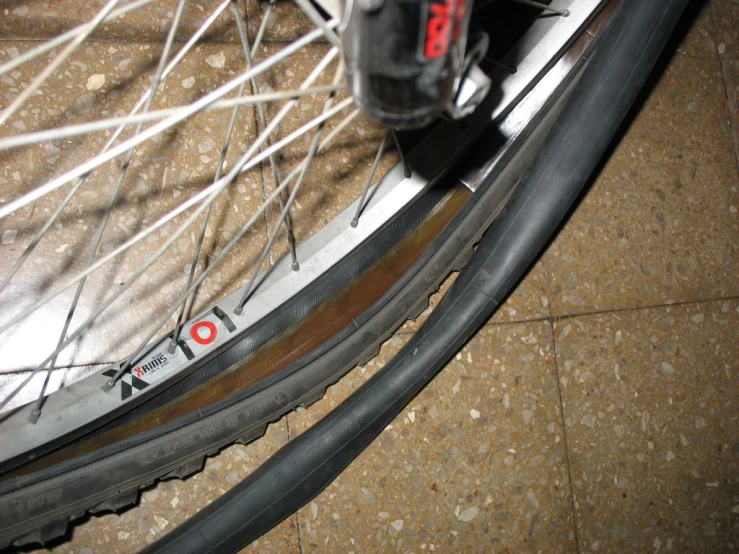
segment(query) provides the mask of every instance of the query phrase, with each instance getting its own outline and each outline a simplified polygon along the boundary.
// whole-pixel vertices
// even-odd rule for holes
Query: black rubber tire
[[[689,0],[668,0],[660,2],[623,1],[531,171],[517,188],[502,214],[496,219],[455,284],[423,325],[395,357],[329,415],[281,449],[241,483],[146,550],[147,554],[226,553],[236,552],[306,504],[332,482],[351,461],[363,451],[445,365],[503,301],[553,235],[581,193],[657,61]]]

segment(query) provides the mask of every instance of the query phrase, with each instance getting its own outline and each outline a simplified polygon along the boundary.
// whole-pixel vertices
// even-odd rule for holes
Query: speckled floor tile
[[[678,47],[680,53],[697,56],[706,56],[711,57],[715,56],[717,49],[716,38],[716,34],[709,2],[696,2],[689,5],[683,18],[683,24],[690,26]]]
[[[737,162],[739,167],[739,58],[734,58],[724,57],[722,60],[722,65],[729,109],[731,120],[735,146],[737,155]]]
[[[548,293],[548,276],[544,264],[539,261],[530,271],[524,279],[498,309],[489,322],[494,323],[515,322],[546,318],[550,316]]]
[[[676,55],[590,191],[544,257],[550,280],[550,301],[553,315],[570,314],[721,297],[739,294],[739,260],[736,249],[739,242],[739,198],[736,160],[719,61],[715,59]]]
[[[545,323],[486,326],[454,360],[332,485],[298,513],[303,552],[376,551],[431,552],[575,552],[574,532],[565,461],[565,451],[553,363],[551,327]],[[291,435],[299,434],[368,378],[403,344],[397,336],[384,346],[379,357],[367,367],[354,370],[338,384],[330,388],[325,398],[306,410],[290,415]]]
[[[717,34],[717,47],[720,54],[734,57],[739,56],[739,0],[711,0],[712,11]]]
[[[72,539],[53,548],[49,552],[61,554],[134,553],[160,538],[233,487],[262,463],[287,440],[286,425],[282,422],[269,427],[264,437],[247,446],[235,445],[215,456],[207,459],[203,471],[185,480],[173,479],[159,483],[143,492],[139,505],[120,514],[87,517],[73,529]],[[292,516],[241,552],[250,553],[290,553],[299,551],[296,516]]]
[[[737,552],[739,532],[739,411],[739,353],[737,331],[739,324],[739,302],[723,301],[572,318],[556,322],[555,333],[581,552]]]
[[[7,0],[0,5],[0,39],[42,39],[51,38],[90,21],[107,2],[100,0]],[[90,36],[96,40],[131,41],[165,41],[179,0],[156,0],[149,4],[100,25]],[[198,30],[221,3],[210,0],[186,0],[176,37],[177,41],[186,41]],[[228,8],[218,16],[203,36],[204,41],[229,42],[238,40],[238,32],[235,26],[233,12]],[[243,17],[245,17],[245,0],[239,0],[239,6]],[[121,7],[131,2],[120,2]]]

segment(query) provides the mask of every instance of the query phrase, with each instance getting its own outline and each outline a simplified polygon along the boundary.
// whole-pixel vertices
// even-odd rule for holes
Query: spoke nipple
[[[108,392],[114,387],[115,383],[114,379],[109,379],[102,388],[103,392]]]
[[[409,167],[405,165],[404,170],[404,177],[406,178],[410,178],[412,177],[412,173]]]
[[[34,408],[31,412],[29,416],[29,422],[33,424],[35,424],[38,420],[41,414],[41,410],[37,408]]]
[[[561,14],[563,18],[564,17],[568,17],[570,15],[570,11],[568,9],[564,9]]]
[[[236,307],[233,311],[234,314],[238,316],[240,316],[243,312],[243,307]]]
[[[176,352],[176,347],[177,345],[174,339],[172,339],[167,349],[167,352],[172,355],[174,355]]]
[[[356,228],[358,225],[358,221],[355,217],[351,222],[350,225],[354,228]]]
[[[295,260],[292,264],[292,268],[294,271],[298,271],[300,268],[300,264],[296,261]]]

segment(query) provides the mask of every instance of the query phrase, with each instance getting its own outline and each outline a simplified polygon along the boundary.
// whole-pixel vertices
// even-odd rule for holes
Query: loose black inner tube
[[[584,188],[659,57],[689,0],[667,0],[660,2],[623,0],[597,49],[527,176],[523,179],[506,208],[493,223],[458,279],[418,332],[388,364],[320,422],[279,450],[276,454],[241,483],[143,552],[176,554],[238,551],[310,501],[334,480],[408,404],[422,390],[487,319],[519,281],[562,222]]]

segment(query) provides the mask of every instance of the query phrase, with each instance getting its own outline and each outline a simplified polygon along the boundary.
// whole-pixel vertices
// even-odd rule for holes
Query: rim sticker
[[[160,346],[148,354],[143,358],[133,367],[128,367],[120,377],[121,400],[125,400],[143,390],[160,378],[165,374],[169,373],[175,367],[167,368],[171,365],[171,361],[166,353],[160,350]],[[117,368],[111,368],[101,374],[107,377],[112,377],[117,373]]]
[[[215,345],[221,342],[231,331],[230,326],[235,330],[235,327],[229,318],[219,309],[214,309],[201,318],[197,321],[184,328],[181,337],[180,345],[183,351],[189,350],[194,357],[210,349]]]
[[[228,335],[236,330],[234,322],[217,306],[196,322],[184,327],[177,344],[181,353],[170,354],[167,350],[171,336],[167,337],[155,346],[132,367],[127,368],[119,378],[119,383],[122,401],[126,400],[145,389],[155,382],[170,374],[179,370],[186,364],[219,343]],[[104,377],[113,377],[121,366],[117,365],[102,372]]]
[[[217,334],[217,329],[215,324],[209,321],[200,321],[191,327],[190,332],[191,337],[198,345],[208,345],[215,341]]]

